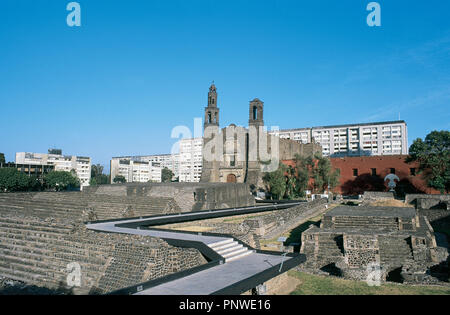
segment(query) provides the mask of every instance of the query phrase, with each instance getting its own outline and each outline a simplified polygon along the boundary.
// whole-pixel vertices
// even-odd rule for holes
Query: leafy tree
[[[103,173],[104,168],[103,166],[99,164],[96,164],[91,166],[91,178],[92,184],[91,183],[89,184],[94,186],[97,185],[102,185],[109,184],[109,176],[104,174]]]
[[[20,172],[14,168],[0,168],[0,191],[6,192],[21,191],[28,190],[30,186],[30,178],[26,175]]]
[[[427,181],[427,185],[438,190],[442,193],[450,191],[450,131],[433,131],[427,135],[424,141],[420,138],[416,139],[410,147],[409,152],[409,157],[405,160],[409,163],[414,162],[419,162],[419,171]]]
[[[80,183],[79,179],[75,176],[74,176],[72,172],[60,171],[54,171],[49,173],[44,177],[44,181],[47,187],[55,189],[58,191],[66,190],[70,188],[76,188],[80,187]]]
[[[121,175],[117,175],[114,179],[113,182],[116,183],[126,183],[126,179],[125,177]]]
[[[314,166],[314,161],[312,157],[303,157],[297,154],[294,159],[295,165],[295,192],[296,198],[305,196],[305,192],[308,188],[309,183],[311,175],[311,171]]]
[[[338,169],[333,171],[330,159],[326,157],[316,156],[317,162],[312,172],[313,183],[316,192],[322,193],[329,189],[333,189],[335,187],[339,184],[340,172]]]
[[[174,175],[172,171],[166,167],[162,169],[162,173],[161,178],[162,182],[171,182],[172,179]]]
[[[99,164],[96,164],[91,166],[91,178],[95,178],[100,175],[103,174],[104,167],[103,166]]]
[[[5,164],[6,163],[5,158],[5,157],[4,153],[0,153],[0,164]]]
[[[37,191],[42,190],[43,186],[41,180],[35,175],[33,175],[29,177],[29,189],[33,191]]]
[[[271,193],[272,197],[272,199],[276,199],[279,200],[283,198],[285,194],[286,190],[286,179],[285,174],[286,170],[286,166],[280,163],[278,169],[272,172],[269,172],[264,175],[263,179],[266,184],[267,184],[269,192]]]

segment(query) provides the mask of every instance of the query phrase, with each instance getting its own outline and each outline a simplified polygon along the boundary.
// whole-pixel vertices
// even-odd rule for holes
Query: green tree
[[[314,166],[314,162],[311,156],[306,158],[296,154],[294,159],[295,163],[296,175],[296,182],[295,184],[297,197],[305,197],[305,192],[308,188],[309,183],[311,175],[310,171]]]
[[[269,191],[272,196],[272,199],[276,199],[279,200],[284,198],[286,191],[286,178],[285,174],[286,170],[286,166],[280,163],[278,169],[272,172],[265,173],[263,179],[267,186]]]
[[[409,152],[409,157],[405,160],[409,163],[414,162],[419,162],[419,173],[421,173],[427,182],[427,185],[438,190],[442,193],[450,191],[450,132],[444,130],[442,131],[433,131],[427,135],[424,141],[420,138],[416,139],[410,147]]]
[[[79,179],[75,176],[74,176],[72,172],[60,171],[54,171],[49,173],[44,177],[44,179],[45,185],[49,188],[55,189],[58,191],[66,190],[72,188],[76,188],[80,187],[80,183]]]
[[[33,176],[29,177],[29,189],[35,191],[43,190],[42,189],[42,183],[40,179],[35,175],[31,175]]]
[[[4,153],[0,153],[0,164],[5,164],[6,163],[5,158],[5,157]]]
[[[96,178],[98,176],[103,174],[104,167],[102,165],[98,164],[93,164],[95,165],[91,165],[91,178]]]
[[[104,168],[103,166],[99,164],[96,164],[91,166],[91,177],[92,185],[91,183],[89,184],[94,186],[97,185],[102,185],[109,184],[109,176],[104,174],[103,173]]]
[[[30,178],[26,175],[20,172],[14,168],[0,168],[0,191],[4,192],[23,191],[30,189]]]
[[[174,175],[172,171],[166,167],[162,169],[161,180],[163,182],[171,182]]]
[[[125,177],[121,175],[117,175],[114,179],[113,182],[116,183],[126,183],[126,179]]]
[[[312,172],[313,184],[316,192],[322,193],[329,189],[333,189],[335,187],[339,184],[340,172],[339,170],[333,170],[330,159],[326,157],[316,156],[315,158],[317,162]]]

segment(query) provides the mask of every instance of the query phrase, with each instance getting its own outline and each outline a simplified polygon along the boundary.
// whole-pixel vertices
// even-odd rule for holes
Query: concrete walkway
[[[225,259],[225,263],[176,280],[170,281],[142,291],[136,294],[143,295],[207,295],[234,284],[242,280],[247,279],[275,266],[289,259],[279,255],[275,255],[258,253],[250,251],[243,254],[236,254],[233,260]],[[175,239],[202,242],[224,257],[223,252],[220,248],[228,245],[235,240],[229,237],[211,236],[188,233],[163,231],[154,229],[150,230],[145,229],[144,230],[116,226],[120,224],[144,222],[148,226],[152,225],[152,221],[164,218],[179,218],[179,222],[183,222],[183,217],[198,215],[200,220],[208,211],[200,213],[185,213],[173,215],[156,216],[151,218],[125,220],[97,223],[87,224],[87,228],[95,231],[141,235],[155,237],[163,239]],[[225,216],[232,211],[234,215],[240,215],[233,212],[241,209],[244,211],[249,209],[248,207],[220,210],[213,210],[209,212],[221,213]],[[254,208],[265,208],[268,206],[256,206]]]

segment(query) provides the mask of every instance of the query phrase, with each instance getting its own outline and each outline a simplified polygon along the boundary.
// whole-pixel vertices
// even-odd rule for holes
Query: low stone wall
[[[253,219],[249,219],[243,222],[256,234],[262,238],[269,239],[277,236],[296,227],[301,222],[311,217],[319,215],[326,210],[327,199],[323,198],[321,199],[317,199],[311,202],[304,203],[294,207],[283,210],[273,212],[260,218]]]
[[[290,276],[287,271],[269,280],[262,284],[261,289],[263,289],[263,292],[258,292],[257,288],[255,288],[246,292],[242,293],[242,295],[251,295],[255,294],[262,295],[287,295],[294,291],[299,284],[301,284],[300,280]]]
[[[89,187],[84,190],[84,193],[90,195],[104,195],[140,198],[140,199],[163,198],[170,198],[174,200],[173,208],[185,212],[224,208],[251,206],[255,204],[254,198],[251,194],[249,186],[243,183],[131,183],[127,184],[105,185],[97,187]]]
[[[450,200],[442,200],[439,198],[417,198],[416,201],[416,208],[419,209],[441,209],[450,210]]]
[[[363,200],[366,201],[377,201],[394,199],[394,193],[392,192],[387,192],[369,191],[365,191],[363,195]]]
[[[406,194],[405,199],[405,203],[409,204],[416,205],[418,199],[430,199],[435,200],[434,202],[438,204],[440,202],[450,201],[450,195],[448,194],[444,195],[434,194]],[[432,205],[433,201],[430,201],[430,205]],[[422,209],[426,209],[428,208],[424,208]],[[426,203],[423,204],[426,205]]]

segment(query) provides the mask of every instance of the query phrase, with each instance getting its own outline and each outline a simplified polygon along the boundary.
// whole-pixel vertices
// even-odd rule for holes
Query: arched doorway
[[[236,176],[233,174],[229,174],[227,177],[227,183],[236,183]]]

